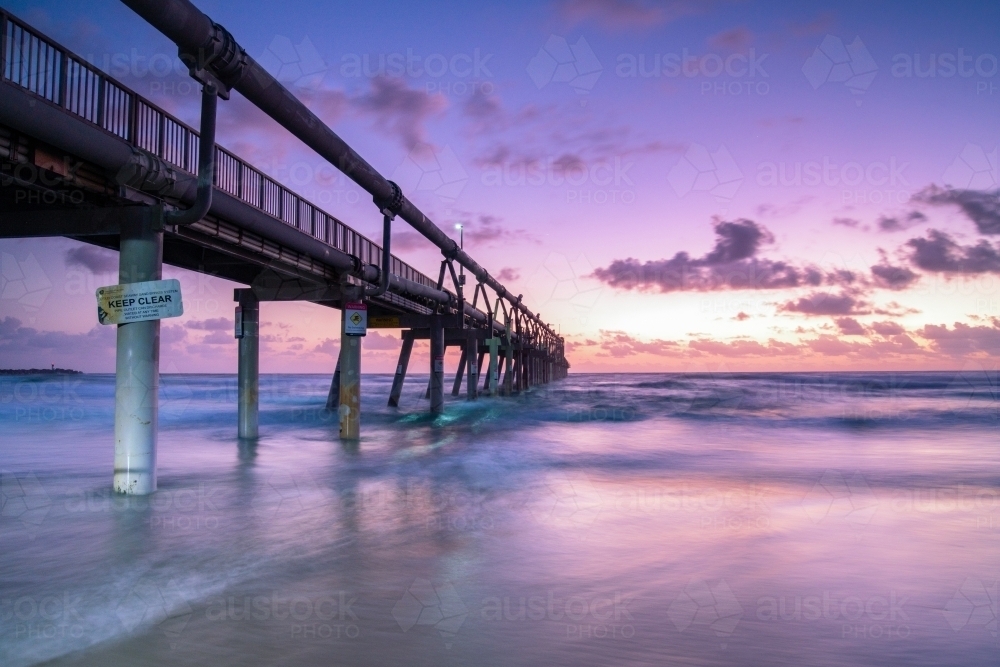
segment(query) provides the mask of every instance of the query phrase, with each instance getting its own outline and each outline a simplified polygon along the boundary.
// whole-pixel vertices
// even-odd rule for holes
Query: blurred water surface
[[[322,409],[329,379],[321,376],[278,375],[262,377],[261,439],[255,444],[236,441],[235,377],[173,374],[162,377],[158,493],[143,499],[111,495],[114,376],[0,377],[0,663],[74,665],[410,664],[415,665],[997,665],[997,581],[1000,570],[1000,410],[996,373],[974,370],[958,373],[721,374],[577,375],[513,399],[449,400],[445,416],[429,419],[420,376],[409,379],[400,410],[385,408],[391,376],[363,377],[363,438],[357,447],[344,447],[337,438],[336,416]]]

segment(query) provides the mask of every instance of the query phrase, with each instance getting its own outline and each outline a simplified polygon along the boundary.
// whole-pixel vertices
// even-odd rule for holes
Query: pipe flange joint
[[[244,49],[240,47],[231,33],[219,24],[213,22],[213,33],[195,54],[179,49],[179,57],[188,67],[191,76],[204,85],[217,88],[218,95],[224,99],[229,99],[230,92],[244,77],[248,68],[248,58]]]
[[[447,250],[442,250],[442,254],[448,261],[453,261],[457,258],[460,248],[457,242],[450,238],[451,242],[451,247]]]
[[[363,280],[365,264],[360,258],[349,254],[349,256],[352,262],[352,268],[350,272],[342,276],[342,280],[346,278],[346,275],[350,275]]]
[[[391,193],[389,197],[384,199],[373,197],[374,202],[382,214],[390,219],[394,219],[401,211],[403,203],[403,195],[400,187],[394,181],[386,181],[391,189]]]

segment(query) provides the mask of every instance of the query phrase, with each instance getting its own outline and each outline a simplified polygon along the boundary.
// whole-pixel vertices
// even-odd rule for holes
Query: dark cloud
[[[919,211],[911,211],[903,215],[891,216],[882,216],[878,219],[877,224],[878,230],[884,232],[891,232],[902,231],[927,221],[927,217]]]
[[[684,291],[711,291],[731,289],[776,289],[829,284],[846,286],[854,283],[859,278],[849,271],[827,273],[813,266],[798,267],[786,262],[755,257],[762,245],[773,242],[773,237],[767,229],[752,220],[723,221],[716,218],[713,224],[716,235],[716,241],[711,251],[699,258],[693,258],[686,252],[679,252],[669,259],[641,262],[636,259],[615,260],[606,267],[596,269],[592,276],[618,289],[657,290],[661,292]]]
[[[763,244],[773,243],[773,235],[763,227],[749,220],[742,219],[734,222],[718,221],[713,225],[717,238],[715,246],[712,251],[704,257],[704,262],[709,265],[725,264],[746,259],[755,255]]]
[[[737,315],[732,318],[733,319],[737,321],[744,321],[748,319],[750,319],[751,316],[746,313],[741,311]]]
[[[393,336],[380,334],[378,331],[370,331],[363,341],[362,347],[366,350],[397,350],[400,346],[400,340]]]
[[[186,323],[188,328],[210,331],[228,331],[234,329],[234,322],[224,317],[219,317],[202,320],[193,320]]]
[[[80,245],[67,250],[65,254],[65,262],[68,267],[77,266],[96,274],[118,272],[118,253],[110,250],[89,245]]]
[[[857,228],[861,221],[851,218],[841,217],[839,218],[834,218],[832,221],[833,224],[853,228]]]
[[[235,341],[232,333],[219,330],[211,330],[210,333],[201,340],[201,344],[212,345],[232,345],[237,341]]]
[[[481,121],[490,121],[504,118],[505,112],[498,95],[485,93],[481,87],[476,89],[463,106],[462,109],[464,114],[469,117]]]
[[[1000,190],[987,191],[941,188],[937,186],[930,186],[914,195],[913,200],[934,205],[956,205],[977,226],[979,233],[986,235],[995,235],[1000,234]]]
[[[442,112],[447,107],[447,102],[443,96],[416,89],[409,88],[401,78],[378,77],[372,80],[371,90],[355,99],[353,103],[358,109],[374,114],[377,127],[397,137],[409,151],[427,142],[424,124],[429,118]]]
[[[940,352],[951,355],[962,355],[977,352],[985,352],[993,355],[1000,353],[1000,327],[998,321],[994,319],[993,326],[972,326],[956,322],[950,330],[946,325],[925,325],[920,332],[921,336],[932,341],[932,348]]]
[[[790,26],[790,32],[797,37],[806,37],[828,33],[837,20],[832,12],[821,12],[814,20],[807,22],[793,22]]]
[[[0,320],[0,358],[3,366],[8,368],[41,367],[46,368],[53,363],[60,367],[95,372],[107,372],[114,369],[116,327],[98,325],[83,333],[70,333],[59,331],[46,331],[24,326],[18,318],[5,317]]]
[[[552,165],[554,173],[561,175],[583,172],[586,173],[588,166],[584,160],[578,155],[574,154],[564,153],[552,161]]]
[[[876,322],[871,325],[871,328],[878,334],[885,337],[898,335],[905,333],[905,329],[897,323],[888,321],[884,321],[882,322]]]
[[[516,269],[508,267],[503,267],[500,271],[496,276],[497,279],[503,281],[515,281],[519,279],[520,275],[519,271]]]
[[[880,315],[891,317],[900,317],[912,314],[918,314],[922,312],[918,309],[904,306],[895,301],[891,301],[883,307],[877,307],[872,310],[873,313]]]
[[[836,318],[835,322],[839,329],[841,334],[846,335],[865,335],[866,331],[865,327],[859,323],[856,319],[849,317]]]
[[[869,312],[864,308],[868,305],[854,296],[846,292],[835,294],[820,292],[815,292],[799,299],[786,302],[779,310],[810,315],[834,316],[839,315],[862,314]]]
[[[769,339],[765,345],[755,340],[739,339],[726,342],[708,339],[700,339],[689,342],[688,347],[693,350],[704,353],[727,357],[770,356],[779,356],[796,355],[800,353],[800,349],[796,345]]]
[[[666,153],[684,153],[685,145],[644,138],[630,125],[601,125],[594,127],[589,116],[567,117],[553,108],[542,110],[531,104],[516,112],[505,111],[495,95],[490,98],[466,103],[465,114],[473,121],[466,131],[472,140],[482,140],[475,163],[486,171],[502,169],[504,181],[518,181],[527,177],[536,185],[550,180],[552,185],[559,185],[564,180],[559,177],[575,168],[611,170],[609,174],[617,186],[633,185],[629,157]]]
[[[924,270],[934,272],[975,274],[989,272],[1000,272],[1000,252],[985,240],[981,240],[974,246],[962,246],[957,243],[946,233],[931,229],[926,238],[913,238],[905,243],[911,250],[910,260],[914,265]]]
[[[339,341],[331,338],[326,338],[314,347],[313,352],[325,354],[331,357],[335,358],[339,357],[340,352]]]
[[[642,341],[622,331],[616,331],[600,330],[600,341],[595,343],[605,352],[600,356],[610,356],[616,358],[620,358],[632,356],[639,354],[650,354],[658,356],[683,356],[683,350],[677,342],[673,341],[658,339],[647,342]],[[596,344],[588,340],[586,344]]]
[[[505,226],[502,219],[496,216],[484,214],[477,215],[465,212],[458,213],[464,229],[464,237],[467,248],[492,245],[498,243],[511,244],[524,241],[537,242],[537,237],[522,229],[513,229]]]
[[[713,48],[728,51],[743,51],[749,48],[754,42],[755,36],[746,26],[740,26],[718,33],[709,37],[707,41],[708,45]]]
[[[890,265],[884,256],[881,263],[870,267],[873,279],[876,285],[883,288],[893,290],[900,290],[905,289],[919,279],[919,275],[906,267]]]
[[[685,17],[703,13],[717,3],[712,0],[661,0],[657,2],[649,0],[562,0],[558,6],[559,14],[571,25],[586,22],[590,22],[602,28],[614,30],[640,29],[649,28]]]

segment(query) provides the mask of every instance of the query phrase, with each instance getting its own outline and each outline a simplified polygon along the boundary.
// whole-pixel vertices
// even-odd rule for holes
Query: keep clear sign
[[[367,305],[361,302],[347,302],[344,307],[344,334],[354,336],[365,336],[367,328]]]
[[[98,304],[98,317],[100,324],[107,325],[155,320],[181,316],[183,312],[180,284],[176,279],[131,283],[101,287],[96,292]]]

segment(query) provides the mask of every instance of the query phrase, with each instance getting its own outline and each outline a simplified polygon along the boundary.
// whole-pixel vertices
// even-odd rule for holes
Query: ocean
[[[338,441],[336,416],[323,409],[330,378],[317,375],[262,375],[261,438],[255,444],[236,440],[236,377],[219,375],[162,376],[158,493],[144,499],[111,495],[114,376],[0,376],[0,664],[6,665],[518,665],[985,665],[999,662],[997,582],[1000,577],[1000,389],[996,372],[972,368],[951,373],[579,374],[513,398],[452,399],[439,419],[431,419],[422,395],[427,376],[409,378],[399,410],[385,407],[391,376],[367,375],[362,380],[362,439],[356,447]]]

